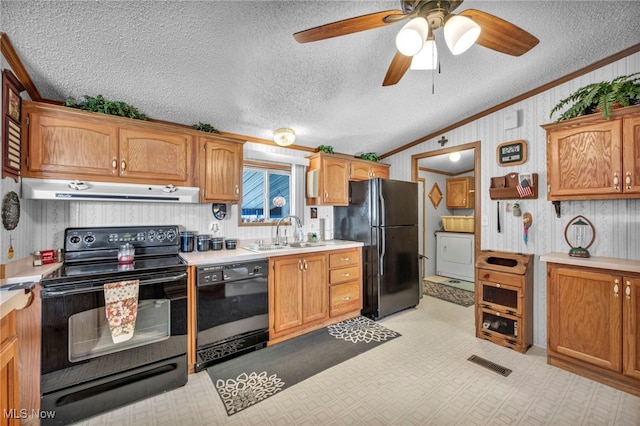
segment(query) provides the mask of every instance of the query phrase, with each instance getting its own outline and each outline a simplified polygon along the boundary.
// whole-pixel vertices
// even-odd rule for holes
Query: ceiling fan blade
[[[401,10],[388,10],[351,18],[323,25],[295,33],[293,38],[300,43],[304,43],[322,40],[330,38],[354,33],[389,25],[399,21],[401,19],[392,19],[387,22],[384,18],[397,15],[405,15]]]
[[[458,14],[470,18],[480,26],[482,30],[476,43],[487,48],[503,53],[515,56],[520,56],[527,52],[539,43],[538,39],[526,31],[509,22],[488,13],[472,9],[467,9]]]
[[[384,80],[383,82],[383,86],[393,85],[399,82],[411,65],[412,57],[404,55],[398,51],[397,51],[390,65]]]

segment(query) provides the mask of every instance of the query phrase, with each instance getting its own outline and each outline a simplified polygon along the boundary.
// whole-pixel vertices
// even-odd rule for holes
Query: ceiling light
[[[481,29],[479,25],[469,18],[459,15],[455,15],[448,19],[444,27],[444,35],[446,43],[452,53],[455,55],[461,54],[474,44],[480,35]]]
[[[404,25],[396,37],[396,46],[399,52],[407,56],[415,56],[422,48],[426,39],[428,30],[428,24],[425,18],[421,17],[414,18]]]
[[[417,55],[413,56],[412,61],[410,67],[411,70],[433,70],[437,68],[438,58],[437,53],[437,49],[435,41],[432,35],[426,41],[423,47]]]
[[[275,143],[281,146],[288,146],[292,144],[295,140],[296,135],[293,129],[287,128],[280,128],[274,131],[274,139]]]
[[[450,161],[455,162],[459,161],[461,157],[461,154],[458,152],[453,152],[449,154],[449,157]]]

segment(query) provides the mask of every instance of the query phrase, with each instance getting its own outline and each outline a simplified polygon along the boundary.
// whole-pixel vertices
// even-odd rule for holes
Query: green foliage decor
[[[380,157],[374,152],[370,152],[366,153],[363,153],[355,157],[370,161],[378,162],[380,159]]]
[[[640,104],[640,71],[629,75],[625,75],[614,78],[613,80],[590,84],[580,88],[569,96],[555,105],[550,114],[551,119],[554,114],[570,104],[572,105],[567,109],[558,117],[557,121],[561,121],[584,115],[590,114],[600,111],[605,118],[609,120],[612,108],[615,104],[619,104],[623,107]]]
[[[197,124],[195,124],[191,126],[193,129],[209,133],[218,133],[220,132],[216,129],[210,124],[200,122]]]
[[[84,101],[78,102],[71,98],[67,99],[64,104],[65,106],[82,110],[87,111],[119,116],[135,119],[143,120],[147,119],[145,115],[140,113],[135,107],[131,106],[124,102],[120,101],[114,101],[106,99],[101,95],[94,97],[84,95]]]
[[[334,148],[331,146],[325,145],[321,145],[317,148],[319,152],[321,152],[331,154],[335,153],[334,152]]]

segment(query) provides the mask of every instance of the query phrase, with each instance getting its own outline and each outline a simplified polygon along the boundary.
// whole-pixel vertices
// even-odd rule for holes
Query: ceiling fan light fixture
[[[417,55],[413,56],[412,61],[410,67],[411,70],[433,70],[437,68],[438,59],[437,48],[435,41],[432,37],[431,39],[427,39],[423,47]]]
[[[453,152],[449,154],[449,157],[450,161],[455,162],[459,161],[461,157],[461,154],[458,152]]]
[[[481,30],[479,25],[469,18],[459,15],[455,15],[448,19],[444,27],[444,35],[446,43],[453,55],[458,55],[464,52],[472,46],[477,40],[480,34]]]
[[[273,138],[276,144],[283,146],[288,146],[294,143],[296,136],[295,131],[290,128],[280,128],[275,130]]]
[[[422,48],[426,39],[428,30],[428,24],[425,18],[421,17],[417,17],[412,19],[404,25],[397,35],[396,38],[396,46],[399,52],[406,56],[415,56]]]

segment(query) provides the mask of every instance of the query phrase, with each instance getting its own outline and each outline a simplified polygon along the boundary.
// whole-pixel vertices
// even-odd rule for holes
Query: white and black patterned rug
[[[357,317],[242,356],[211,367],[207,370],[229,416],[245,409],[263,400],[320,372],[401,335],[365,317]]]

